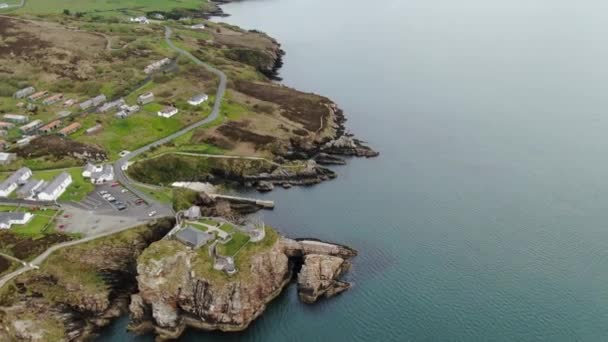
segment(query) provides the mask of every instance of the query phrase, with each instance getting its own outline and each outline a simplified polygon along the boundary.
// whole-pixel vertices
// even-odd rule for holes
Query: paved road
[[[118,181],[122,183],[125,187],[145,200],[159,212],[159,214],[167,211],[168,208],[172,214],[172,210],[165,205],[156,201],[135,188],[133,180],[132,182],[124,171],[123,168],[129,161],[154,147],[162,145],[175,139],[199,127],[209,123],[215,120],[219,117],[221,103],[225,93],[227,81],[226,75],[220,70],[202,61],[188,52],[174,45],[171,39],[173,32],[170,27],[165,26],[165,40],[169,46],[180,54],[185,56],[198,65],[205,68],[212,73],[218,76],[220,80],[217,91],[213,108],[210,115],[204,119],[188,126],[170,135],[131,152],[114,163],[115,173]]]
[[[45,260],[54,252],[60,249],[91,241],[104,237],[118,233],[141,225],[143,223],[139,223],[134,225],[125,227],[111,231],[106,232],[96,235],[77,240],[65,242],[60,244],[55,245],[47,249],[46,251],[39,255],[25,266],[19,269],[0,278],[0,288],[4,286],[7,282],[13,279],[13,278],[30,270],[38,268],[42,263]]]

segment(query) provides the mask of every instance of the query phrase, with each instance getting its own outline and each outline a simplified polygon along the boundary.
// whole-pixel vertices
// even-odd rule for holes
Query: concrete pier
[[[241,203],[254,204],[266,209],[273,209],[275,205],[274,201],[266,200],[260,200],[258,199],[241,197],[225,195],[217,194],[208,194],[211,198],[216,199],[221,199],[236,203]]]

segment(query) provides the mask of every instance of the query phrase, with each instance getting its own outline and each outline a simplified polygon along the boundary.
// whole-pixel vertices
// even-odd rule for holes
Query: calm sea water
[[[276,211],[264,214],[266,220],[291,237],[314,237],[349,244],[361,252],[348,276],[355,288],[341,296],[314,306],[300,305],[293,287],[271,305],[265,315],[242,334],[187,333],[183,340],[237,341],[608,341],[608,43],[608,1],[520,0],[251,0],[223,6],[233,16],[222,20],[248,28],[264,30],[282,42],[287,53],[281,74],[285,84],[331,97],[348,113],[350,129],[382,152],[380,159],[353,160],[347,167],[338,167],[339,179],[313,188],[274,191],[266,196],[277,201]],[[100,341],[138,341],[124,332],[124,319],[108,329]]]

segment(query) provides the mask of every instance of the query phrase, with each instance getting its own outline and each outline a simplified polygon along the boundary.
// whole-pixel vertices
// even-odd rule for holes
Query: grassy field
[[[90,181],[82,177],[82,168],[79,167],[59,170],[37,171],[33,172],[33,177],[47,181],[51,180],[64,171],[69,173],[73,179],[72,183],[58,200],[67,201],[79,201],[85,198],[90,192],[94,191],[95,187]]]
[[[163,188],[153,189],[145,187],[139,185],[135,185],[136,188],[145,194],[160,202],[169,204],[173,202],[173,194],[172,189],[168,188]]]
[[[0,206],[0,212],[29,212],[35,215],[31,220],[31,221],[24,225],[13,225],[9,231],[21,237],[39,238],[46,234],[52,233],[54,230],[53,218],[59,213],[57,210],[47,209],[33,211],[31,208],[11,206]]]
[[[249,236],[243,233],[239,232],[232,233],[232,239],[228,243],[224,244],[218,244],[217,249],[220,254],[226,256],[233,256],[250,240]]]
[[[208,7],[208,1],[204,0],[123,0],[119,1],[115,0],[55,0],[51,1],[47,0],[27,0],[26,6],[17,12],[21,13],[42,14],[57,14],[62,13],[65,8],[74,13],[79,12],[87,13],[94,12],[115,12],[119,10],[131,10],[139,12],[158,11],[170,11],[174,9],[190,9],[194,10]]]

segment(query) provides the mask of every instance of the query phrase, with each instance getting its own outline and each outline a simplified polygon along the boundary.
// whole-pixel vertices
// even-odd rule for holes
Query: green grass
[[[149,11],[170,11],[177,8],[191,9],[196,10],[208,5],[207,0],[123,0],[119,1],[113,0],[55,0],[51,1],[47,0],[27,0],[26,6],[17,13],[42,14],[59,14],[63,12],[63,9],[69,9],[72,13],[81,12],[87,13],[92,12],[111,12],[115,13],[119,9],[125,9],[135,11],[142,13]]]
[[[139,185],[134,186],[143,193],[160,202],[169,204],[173,202],[173,192],[171,188],[162,187],[164,188],[153,189]]]
[[[226,224],[223,224],[218,228],[228,233],[230,233],[234,232],[234,226],[230,224],[224,223]]]
[[[33,177],[47,181],[51,180],[64,171],[69,173],[73,179],[72,183],[60,197],[59,200],[66,201],[79,201],[85,198],[90,192],[94,191],[95,187],[90,181],[82,177],[82,168],[78,167],[73,168],[43,171],[36,171],[33,173]]]
[[[235,232],[232,234],[232,238],[227,244],[218,244],[217,249],[220,254],[226,256],[233,256],[250,240],[249,236],[243,233],[239,232]]]
[[[31,220],[31,221],[24,225],[14,225],[11,229],[12,232],[18,235],[26,237],[40,237],[45,233],[49,233],[53,229],[52,220],[52,216],[43,216],[36,214]]]
[[[41,237],[45,234],[53,233],[54,229],[53,218],[58,214],[58,210],[48,209],[44,209],[35,211],[27,207],[5,206],[0,206],[0,212],[31,212],[34,216],[26,225],[13,225],[10,230],[13,233],[19,236],[26,237],[37,238]]]

